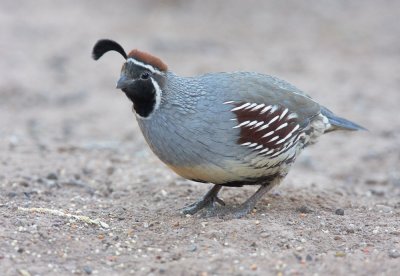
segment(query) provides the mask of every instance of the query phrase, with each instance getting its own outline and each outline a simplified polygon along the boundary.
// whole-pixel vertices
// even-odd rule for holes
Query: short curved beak
[[[118,89],[126,89],[129,85],[131,82],[126,76],[122,75],[118,81],[116,87]]]

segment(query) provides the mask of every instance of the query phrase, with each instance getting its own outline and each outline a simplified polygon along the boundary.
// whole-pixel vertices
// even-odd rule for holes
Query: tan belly
[[[220,167],[210,164],[204,165],[206,164],[191,166],[175,166],[167,164],[174,172],[183,177],[187,179],[192,180],[212,183],[217,184],[223,184],[231,182],[235,182],[252,178],[263,177],[265,174],[265,169],[255,169],[240,163],[234,163],[230,164],[225,164],[227,169],[224,169]]]
[[[232,178],[232,174],[229,174],[227,171],[215,166],[211,165],[199,165],[187,167],[181,166],[166,165],[173,170],[173,171],[184,178],[191,180],[206,182],[217,184],[221,184],[226,183],[232,181],[235,177]]]

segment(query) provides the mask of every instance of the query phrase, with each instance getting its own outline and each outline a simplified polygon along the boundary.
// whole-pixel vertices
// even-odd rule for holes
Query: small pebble
[[[400,256],[400,251],[395,250],[397,249],[393,249],[389,251],[389,257],[394,258],[399,258]]]
[[[83,269],[85,273],[89,275],[92,274],[92,268],[89,266],[84,266]]]
[[[107,167],[106,172],[108,175],[112,175],[115,171],[115,167],[111,166],[109,167]]]
[[[271,236],[272,235],[268,232],[262,232],[260,235],[261,238],[267,238]]]
[[[312,209],[305,205],[302,206],[296,209],[296,211],[301,213],[306,214],[314,212]]]
[[[313,260],[311,255],[307,254],[306,258],[306,262],[307,261],[309,262]]]
[[[30,276],[31,275],[27,270],[23,269],[17,269],[18,273],[22,276]]]
[[[346,232],[349,233],[355,233],[355,226],[352,224],[348,225],[348,227],[346,228]]]
[[[338,215],[343,216],[344,214],[344,210],[339,208],[340,209],[337,209],[335,210],[335,214]]]
[[[191,244],[188,248],[188,251],[193,252],[197,250],[197,246],[195,244]]]
[[[336,252],[335,256],[338,257],[345,257],[346,255],[346,253],[341,251],[337,251],[339,252]]]
[[[50,180],[58,180],[58,177],[56,173],[52,172],[53,173],[49,173],[46,178]]]

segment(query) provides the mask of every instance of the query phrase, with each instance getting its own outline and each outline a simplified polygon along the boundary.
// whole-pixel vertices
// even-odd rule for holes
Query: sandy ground
[[[0,275],[96,274],[101,275],[149,274],[180,275],[398,275],[400,268],[400,124],[399,114],[400,92],[400,1],[237,1],[228,3],[223,1],[29,1],[1,0],[0,9]],[[304,152],[285,181],[258,204],[255,212],[242,219],[229,220],[180,215],[179,209],[203,195],[210,186],[188,181],[176,176],[151,153],[139,131],[127,99],[114,88],[123,59],[117,54],[109,54],[98,63],[90,59],[91,48],[98,38],[114,38],[127,48],[138,48],[159,55],[177,74],[192,75],[212,71],[252,70],[278,76],[294,84],[337,113],[369,128],[370,132],[337,133],[324,136],[319,143]],[[250,196],[256,187],[222,189],[222,198],[229,204],[238,204]],[[336,209],[344,209],[344,215],[336,215]]]

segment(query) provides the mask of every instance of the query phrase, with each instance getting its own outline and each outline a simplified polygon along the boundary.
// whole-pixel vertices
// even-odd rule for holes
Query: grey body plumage
[[[215,203],[223,203],[217,196],[221,186],[261,185],[260,189],[235,211],[231,213],[238,217],[245,215],[254,207],[257,200],[285,177],[291,165],[304,147],[315,142],[319,136],[327,132],[339,129],[346,130],[357,130],[363,128],[345,119],[339,117],[313,100],[303,92],[285,81],[266,75],[250,72],[215,73],[194,77],[181,77],[174,74],[158,59],[145,53],[135,50],[126,55],[117,43],[105,39],[96,44],[93,52],[96,60],[112,48],[128,58],[121,72],[121,78],[117,86],[132,100],[140,128],[147,142],[155,154],[176,173],[191,180],[216,184],[204,198],[186,208],[183,212],[192,214],[204,208],[212,211],[216,210]]]

